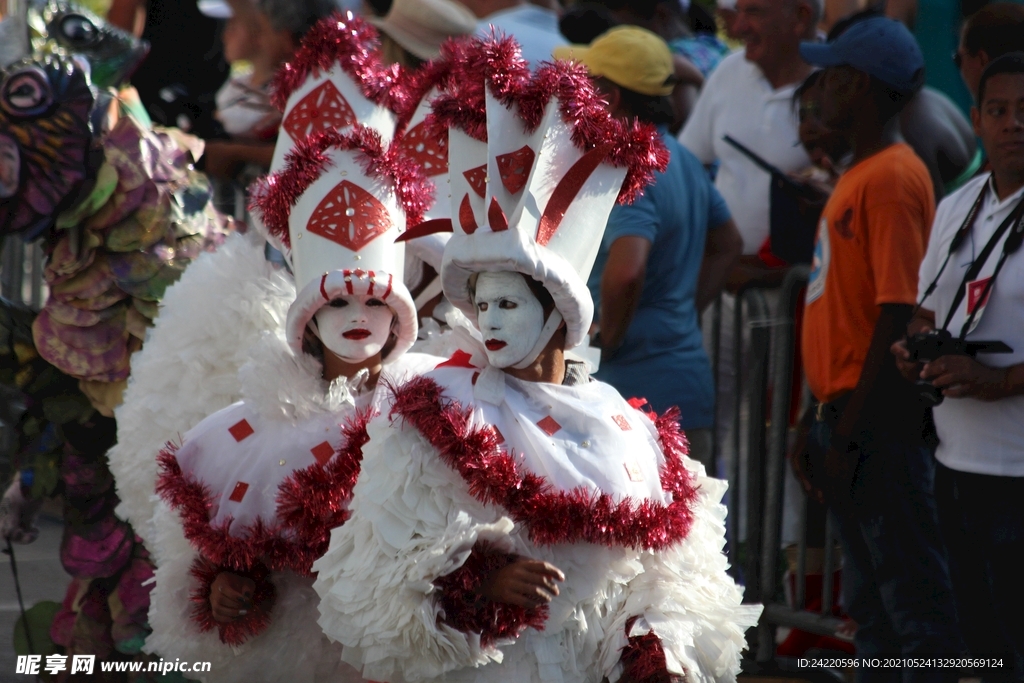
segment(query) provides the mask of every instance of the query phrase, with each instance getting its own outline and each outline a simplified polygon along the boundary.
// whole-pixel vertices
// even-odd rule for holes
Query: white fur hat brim
[[[385,302],[395,313],[397,324],[396,332],[397,342],[384,359],[390,361],[398,358],[411,348],[417,337],[418,327],[416,309],[409,291],[401,281],[382,271],[366,271],[358,270],[335,270],[324,274],[321,278],[312,280],[300,291],[288,311],[286,323],[287,343],[297,355],[303,353],[303,340],[307,326],[319,310],[333,299],[344,296],[354,296],[376,297]]]
[[[477,232],[471,235],[453,234],[446,247],[441,268],[442,287],[448,300],[476,323],[477,316],[470,294],[470,279],[475,273],[514,271],[530,277],[541,283],[551,295],[567,326],[566,349],[571,349],[583,344],[593,320],[594,306],[589,290],[571,264],[561,256],[534,241],[525,239],[523,233],[517,229],[495,232]]]

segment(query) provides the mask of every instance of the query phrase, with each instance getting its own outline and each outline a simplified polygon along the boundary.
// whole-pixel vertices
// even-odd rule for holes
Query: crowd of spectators
[[[556,58],[577,60],[587,68],[613,115],[657,125],[672,160],[639,201],[612,211],[590,283],[597,313],[591,336],[602,357],[597,376],[660,412],[678,405],[693,456],[710,467],[733,429],[737,348],[747,343],[724,324],[717,349],[710,349],[708,306],[719,300],[722,319],[730,320],[745,288],[763,288],[774,309],[772,290],[805,250],[811,270],[802,316],[797,360],[812,401],[791,454],[796,476],[812,499],[834,514],[843,548],[843,609],[855,624],[858,655],[998,655],[1006,658],[1008,678],[1024,673],[1024,594],[1013,553],[1024,550],[1024,259],[1024,4],[966,3],[954,62],[975,105],[963,112],[949,95],[924,84],[928,66],[910,25],[926,11],[912,2],[866,3],[835,0],[723,0],[714,6],[679,0],[598,0],[570,3],[516,0],[404,0],[365,2],[311,0],[111,0],[109,21],[148,40],[152,51],[131,79],[153,119],[207,139],[206,171],[233,180],[268,168],[280,116],[269,103],[268,84],[316,20],[343,6],[367,14],[381,32],[386,60],[416,69],[437,55],[444,39],[500,32],[516,38],[532,68]],[[821,200],[800,210],[810,232],[781,221],[779,177]],[[947,680],[949,672],[907,669],[903,680]],[[882,678],[881,672],[859,669],[859,680]],[[709,358],[717,350],[718,376]]]

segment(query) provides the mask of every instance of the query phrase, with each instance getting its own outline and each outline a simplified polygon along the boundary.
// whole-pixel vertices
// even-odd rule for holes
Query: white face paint
[[[545,320],[542,304],[531,291],[524,277],[520,273],[505,271],[501,272],[483,272],[478,275],[475,292],[475,303],[479,328],[482,334],[489,363],[498,368],[510,367],[525,359],[539,339]]]
[[[319,310],[314,316],[318,330],[318,335],[325,347],[345,361],[358,364],[379,353],[388,340],[394,315],[392,309],[379,299],[360,296],[343,296],[334,299]]]

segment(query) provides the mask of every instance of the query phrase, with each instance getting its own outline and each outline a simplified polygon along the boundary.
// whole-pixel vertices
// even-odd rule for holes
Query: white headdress
[[[477,40],[463,47],[457,74],[449,80],[450,88],[433,101],[434,125],[448,127],[449,170],[447,183],[439,185],[439,201],[444,201],[444,187],[449,190],[453,234],[445,250],[441,273],[445,296],[474,321],[475,311],[470,292],[470,277],[484,271],[517,271],[541,283],[553,297],[556,309],[535,352],[539,352],[563,319],[567,326],[566,348],[578,347],[587,335],[595,311],[586,283],[597,255],[609,213],[617,200],[630,201],[667,164],[668,156],[655,127],[613,120],[582,67],[564,62],[542,66],[532,78],[512,39]],[[442,228],[436,221],[407,233],[406,238]]]

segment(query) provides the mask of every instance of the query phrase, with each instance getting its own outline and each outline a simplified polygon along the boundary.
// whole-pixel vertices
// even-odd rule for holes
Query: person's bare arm
[[[551,602],[560,593],[556,582],[564,582],[565,576],[559,569],[549,563],[524,557],[519,558],[502,568],[495,571],[488,577],[480,588],[480,595],[490,600],[510,604],[529,609]]]
[[[703,311],[718,295],[724,287],[730,274],[738,262],[743,248],[743,240],[733,220],[731,219],[709,230],[707,235],[703,259],[696,292],[696,304],[698,312]]]
[[[647,260],[652,246],[651,242],[645,238],[636,236],[625,236],[617,239],[612,243],[601,281],[601,307],[599,320],[602,351],[602,356],[606,358],[621,346],[628,327],[637,309],[645,277]]]

